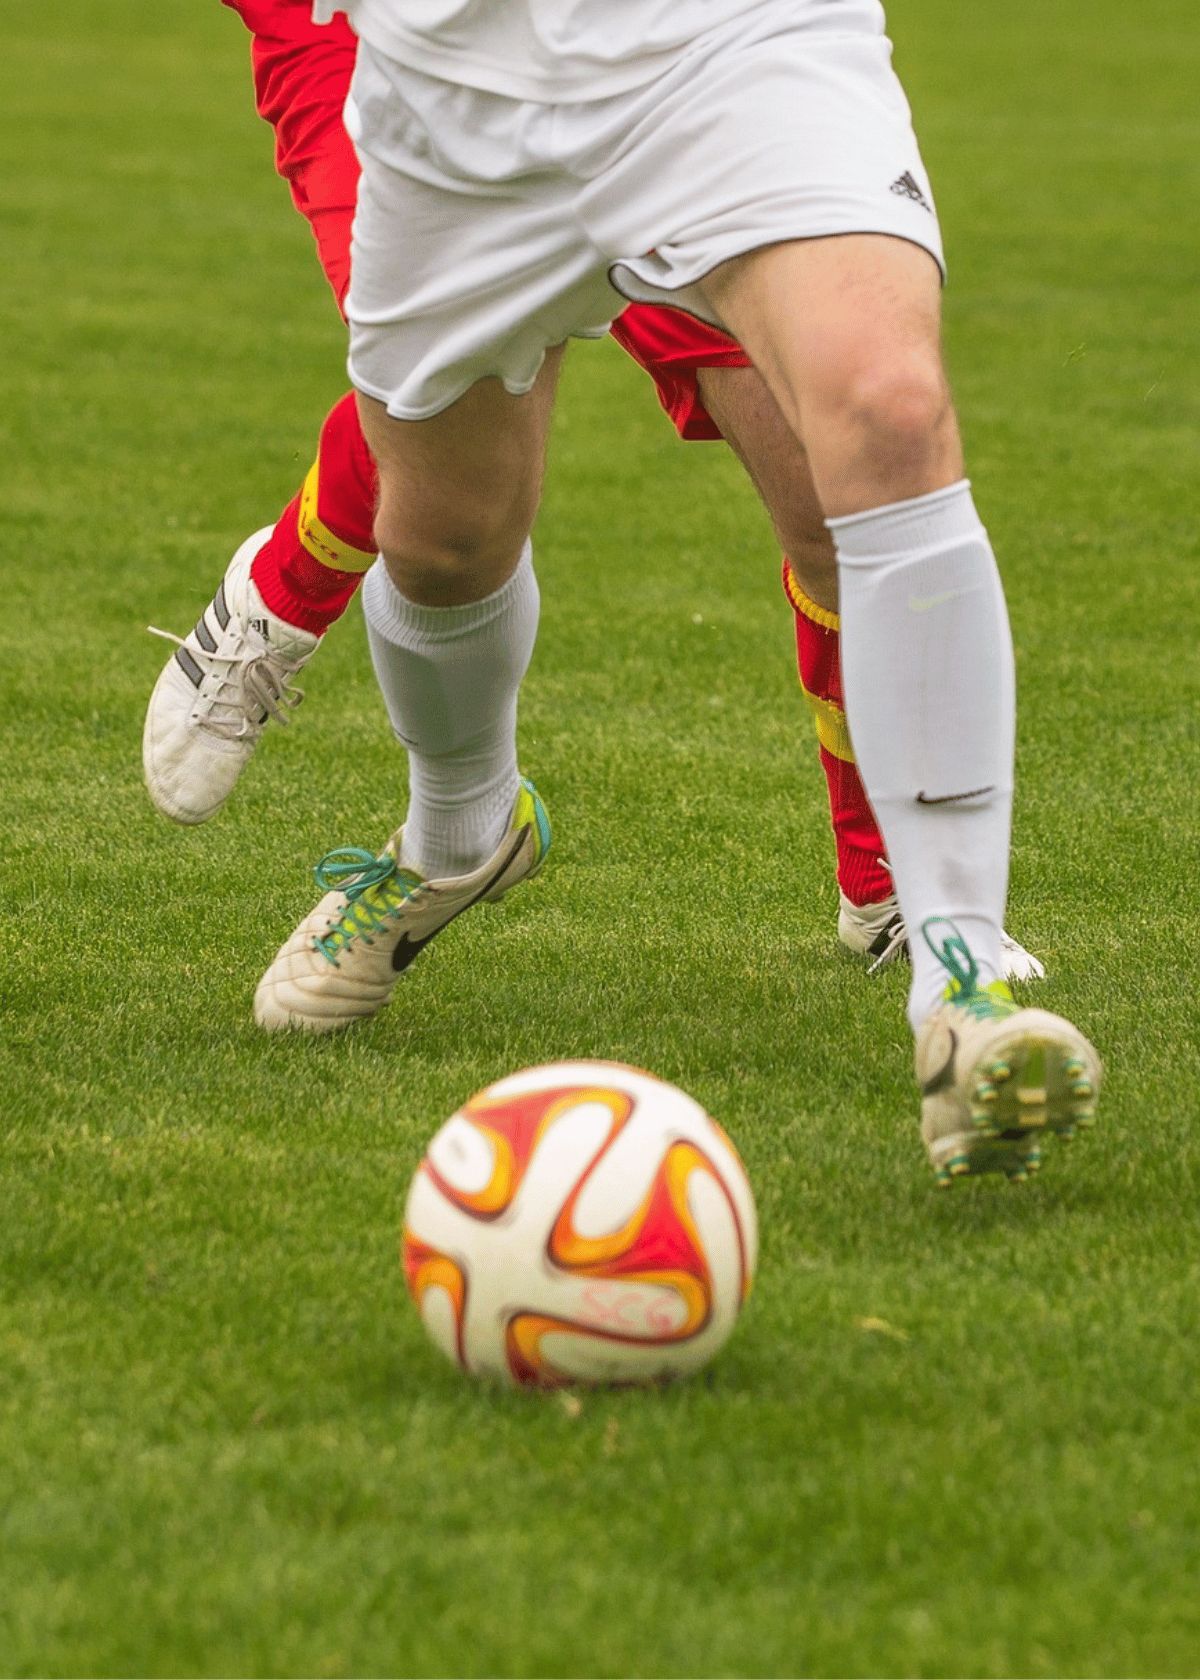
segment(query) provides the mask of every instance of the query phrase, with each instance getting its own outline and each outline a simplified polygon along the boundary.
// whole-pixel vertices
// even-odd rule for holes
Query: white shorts
[[[352,245],[349,372],[353,383],[399,418],[424,419],[445,409],[481,377],[496,375],[513,394],[531,388],[547,348],[572,336],[599,337],[628,300],[675,304],[719,325],[695,287],[721,261],[758,247],[791,239],[869,232],[894,235],[923,247],[943,266],[937,214],[876,0],[770,0],[689,46],[671,69],[639,89],[589,102],[553,105],[515,100],[409,71],[362,43],[345,116],[363,165]]]

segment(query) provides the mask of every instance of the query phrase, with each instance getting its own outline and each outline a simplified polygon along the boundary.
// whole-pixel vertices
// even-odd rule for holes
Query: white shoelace
[[[1001,953],[1014,960],[1005,962],[1005,971],[1015,973],[1018,978],[1045,978],[1044,965],[1006,931],[1002,928],[1000,938]],[[895,921],[891,925],[890,937],[883,950],[869,966],[867,972],[873,974],[892,960],[907,943],[908,931],[903,915],[897,908]],[[885,858],[879,858],[879,863],[892,875],[891,866]]]
[[[266,647],[254,651],[243,632],[224,635],[218,653],[209,653],[173,633],[149,625],[149,632],[185,649],[206,674],[218,677],[212,693],[199,693],[193,715],[197,726],[226,739],[256,738],[270,719],[286,725],[291,711],[304,699],[304,691],[290,682],[304,662],[288,660]]]

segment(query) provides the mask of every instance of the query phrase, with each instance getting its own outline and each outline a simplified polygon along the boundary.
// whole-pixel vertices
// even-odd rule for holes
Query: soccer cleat
[[[907,933],[905,921],[894,894],[883,901],[858,906],[839,891],[838,938],[843,945],[856,954],[871,958],[870,972],[907,956]]]
[[[552,841],[546,810],[532,783],[523,778],[508,826],[496,851],[476,871],[457,877],[429,881],[399,864],[403,829],[397,830],[378,857],[363,848],[346,848],[325,854],[313,872],[326,894],[282,947],[260,982],[254,1000],[255,1020],[266,1032],[294,1029],[315,1034],[332,1033],[378,1013],[388,1002],[396,982],[423,948],[454,919],[481,901],[495,901],[541,868]]]
[[[1044,1139],[1053,1133],[1066,1142],[1093,1123],[1102,1067],[1095,1048],[1068,1020],[1043,1010],[1018,1007],[1003,980],[980,987],[976,962],[951,922],[949,935],[937,946],[929,931],[941,918],[925,923],[923,935],[951,975],[944,999],[922,1025],[916,1039],[916,1072],[922,1095],[922,1135],[939,1184],[946,1186],[958,1177],[998,1171],[1019,1182],[1039,1170]]]
[[[147,711],[143,737],[143,771],[151,800],[164,815],[181,824],[200,824],[212,816],[226,800],[255,749],[268,719],[284,723],[304,695],[291,681],[317,647],[320,638],[286,623],[267,609],[249,573],[253,559],[271,533],[270,527],[248,538],[235,553],[214,598],[185,639],[151,627],[152,633],[178,644],[155,684]]]
[[[908,952],[906,925],[895,895],[874,904],[856,906],[843,894],[839,894],[838,936],[842,944],[855,953],[871,958],[868,972],[873,973],[896,960],[907,960]],[[1044,965],[1007,932],[1001,932],[1001,950],[1006,978],[1010,981],[1025,981],[1045,978]]]

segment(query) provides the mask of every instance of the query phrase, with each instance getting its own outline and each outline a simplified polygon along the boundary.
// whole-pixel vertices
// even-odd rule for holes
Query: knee
[[[846,382],[842,400],[843,416],[858,446],[891,461],[919,461],[938,451],[955,430],[950,393],[940,361],[936,356],[910,355],[883,364],[858,368]]]
[[[486,498],[435,509],[414,507],[409,500],[390,501],[386,496],[381,500],[375,523],[375,539],[392,580],[409,600],[431,606],[462,604],[491,594],[507,580],[526,542],[535,509],[516,499],[500,505]]]

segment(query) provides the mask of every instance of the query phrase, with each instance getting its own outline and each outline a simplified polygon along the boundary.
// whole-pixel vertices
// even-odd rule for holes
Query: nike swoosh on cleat
[[[471,899],[464,904],[438,928],[428,935],[415,939],[407,933],[403,933],[392,953],[392,966],[395,973],[402,973],[411,964],[424,948],[459,916],[479,902],[491,891],[515,859],[527,832],[527,827],[521,829],[516,836],[511,849],[492,876]]]
[[[938,805],[963,801],[980,797],[994,791],[994,783],[980,788],[946,796],[927,796],[923,790],[916,795],[916,802],[926,805]]]
[[[402,973],[411,964],[424,948],[443,928],[439,928],[433,933],[419,939],[414,939],[405,932],[392,953],[392,967],[395,973]],[[442,927],[450,925],[449,920]]]

